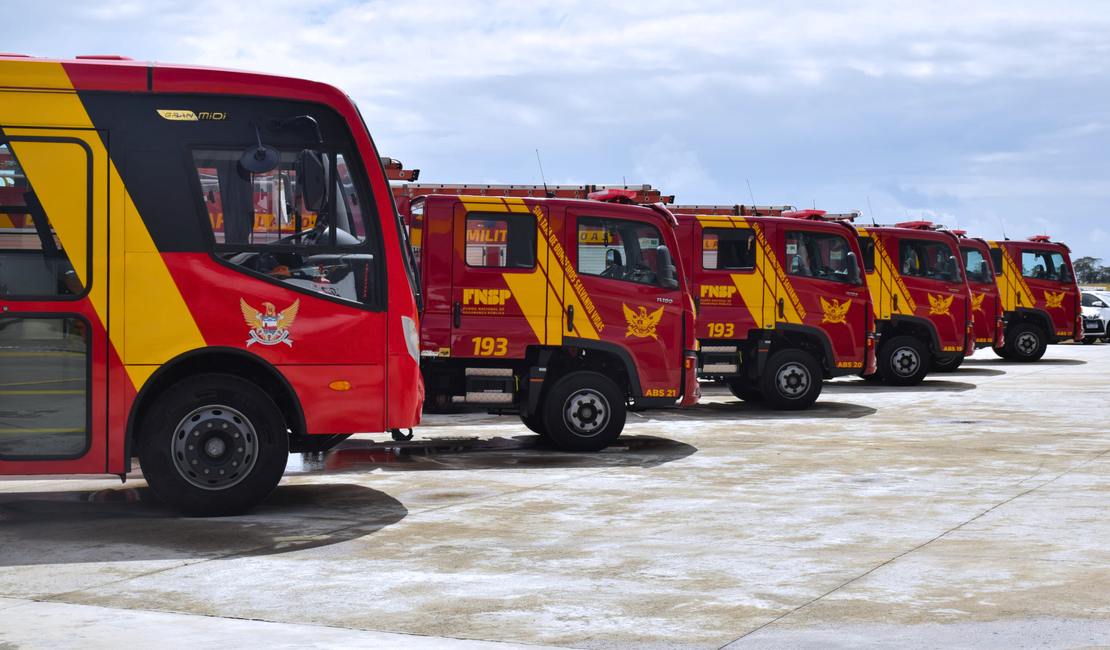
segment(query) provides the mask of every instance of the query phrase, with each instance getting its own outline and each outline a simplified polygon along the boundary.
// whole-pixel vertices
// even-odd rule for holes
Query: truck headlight
[[[406,316],[401,317],[407,349],[409,353],[418,365],[420,362],[420,340],[418,328],[414,320]]]

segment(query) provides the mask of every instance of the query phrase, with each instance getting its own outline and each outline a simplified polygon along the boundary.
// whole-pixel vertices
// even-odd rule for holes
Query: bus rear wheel
[[[816,360],[811,355],[799,350],[782,350],[773,354],[767,361],[764,373],[760,380],[761,391],[768,404],[773,408],[780,410],[800,410],[808,407],[816,401],[822,389],[822,375]]]
[[[283,475],[288,457],[289,438],[279,409],[265,392],[249,381],[226,374],[205,374],[184,379],[165,390],[150,407],[139,431],[139,458],[144,477],[155,494],[164,502],[190,516],[226,516],[242,514],[255,507],[271,494]]]
[[[620,435],[625,423],[626,409],[624,396],[615,383],[607,377],[599,373],[590,371],[578,371],[570,373],[556,381],[547,395],[542,410],[548,434],[557,447],[570,451],[598,451],[611,445]]]
[[[879,350],[879,371],[887,383],[896,386],[911,386],[920,383],[929,371],[929,355],[926,346],[919,340],[911,336],[902,335],[885,342]]]

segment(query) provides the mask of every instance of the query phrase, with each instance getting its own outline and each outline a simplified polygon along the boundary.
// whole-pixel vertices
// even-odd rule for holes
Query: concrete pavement
[[[819,403],[807,412],[784,414],[738,402],[720,388],[709,388],[703,404],[688,410],[632,414],[622,443],[598,455],[565,454],[541,447],[516,418],[471,414],[428,417],[412,443],[375,442],[363,435],[325,456],[293,457],[285,481],[268,503],[244,518],[183,520],[151,498],[141,481],[89,479],[0,480],[0,595],[14,600],[0,601],[0,648],[65,647],[64,639],[113,639],[118,625],[141,637],[175,625],[277,647],[387,647],[419,639],[446,647],[477,641],[593,648],[657,648],[900,647],[1110,647],[1110,526],[1106,498],[1110,484],[1110,346],[1060,345],[1035,365],[1012,364],[982,350],[953,375],[933,375],[917,388],[895,388],[848,378],[827,383]]]

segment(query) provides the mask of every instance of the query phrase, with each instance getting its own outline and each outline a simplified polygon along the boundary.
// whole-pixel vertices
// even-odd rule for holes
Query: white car
[[[1110,340],[1110,334],[1107,330],[1107,326],[1110,321],[1110,293],[1083,291],[1082,296],[1082,310],[1084,326],[1084,343],[1092,344],[1100,338],[1104,341]]]

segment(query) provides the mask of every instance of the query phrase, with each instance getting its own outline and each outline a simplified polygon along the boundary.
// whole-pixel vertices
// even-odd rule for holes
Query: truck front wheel
[[[761,392],[768,405],[779,410],[797,410],[806,408],[815,402],[822,390],[822,375],[816,360],[811,355],[799,350],[782,350],[775,353],[768,359],[763,376],[759,379]]]
[[[911,386],[920,383],[929,371],[929,355],[926,346],[919,340],[911,336],[902,335],[885,342],[879,351],[878,363],[880,372],[887,383],[897,386]]]
[[[760,389],[757,385],[753,385],[749,380],[742,378],[731,378],[726,381],[729,390],[734,396],[744,401],[751,402],[763,402],[765,399]]]
[[[265,392],[249,381],[226,374],[207,374],[191,377],[169,387],[152,404],[139,429],[139,457],[143,476],[157,497],[189,516],[225,516],[245,513],[267,498],[281,480],[288,458],[289,438],[279,409]]]
[[[618,438],[625,424],[626,410],[624,397],[615,383],[602,374],[590,371],[577,371],[560,378],[552,387],[545,400],[543,411],[547,432],[553,442],[561,448],[570,451],[596,451],[606,448]]]
[[[931,365],[931,370],[934,372],[948,373],[953,372],[961,366],[965,356],[962,353],[943,360],[933,358]]]
[[[1014,361],[1025,362],[1033,362],[1039,360],[1044,354],[1047,348],[1047,336],[1041,328],[1029,323],[1023,323],[1012,328],[1006,335],[1006,350],[1010,359]]]

